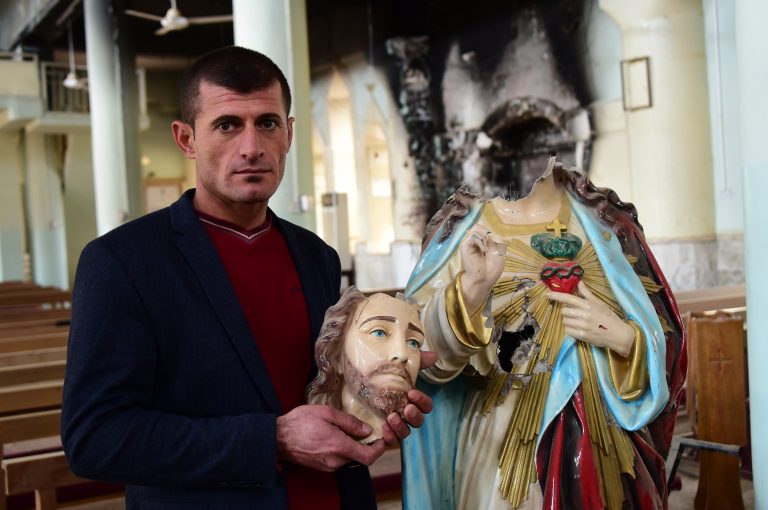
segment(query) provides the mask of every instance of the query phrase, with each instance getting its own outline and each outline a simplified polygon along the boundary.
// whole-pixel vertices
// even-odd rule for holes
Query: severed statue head
[[[307,399],[310,404],[326,404],[349,413],[372,426],[373,433],[362,441],[368,443],[382,437],[381,427],[390,413],[396,412],[402,416],[404,408],[408,404],[407,392],[413,388],[420,366],[420,349],[424,341],[424,328],[420,319],[418,306],[399,296],[395,298],[380,292],[367,297],[353,286],[344,291],[338,303],[327,310],[315,349],[318,374],[307,389]]]

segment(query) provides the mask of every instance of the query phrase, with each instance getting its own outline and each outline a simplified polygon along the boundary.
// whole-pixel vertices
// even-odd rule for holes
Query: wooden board
[[[40,489],[53,488],[80,482],[84,480],[76,476],[70,471],[63,451],[59,451],[4,460],[2,463],[6,492],[9,495],[28,493]]]
[[[56,360],[51,361],[12,366],[8,367],[0,367],[0,387],[32,383],[40,381],[57,380],[64,378],[66,360]]]
[[[68,339],[68,332],[62,332],[60,333],[52,333],[7,339],[0,339],[0,354],[23,351],[29,351],[33,350],[66,347]]]
[[[0,417],[0,444],[12,443],[60,435],[61,409],[50,410],[6,416]],[[0,448],[0,454],[3,452]]]
[[[721,312],[713,315],[692,314],[687,320],[689,363],[688,368],[688,398],[692,427],[698,439],[727,444],[744,445],[748,442],[746,409],[745,348],[743,319]],[[721,453],[699,452],[700,471],[699,484],[694,504],[695,509],[744,509],[740,483],[740,458]]]
[[[34,350],[20,351],[5,353],[0,354],[0,368],[56,361],[66,360],[67,351],[67,347],[56,347],[52,348]]]
[[[60,407],[61,403],[63,386],[63,380],[47,381],[3,387],[0,387],[0,414],[19,413],[27,411],[38,410],[47,408]]]

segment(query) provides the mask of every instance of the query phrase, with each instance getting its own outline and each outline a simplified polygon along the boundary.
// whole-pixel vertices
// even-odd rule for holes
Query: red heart
[[[542,280],[552,291],[572,294],[580,281],[583,274],[583,269],[577,261],[567,261],[569,262],[558,263],[554,262],[544,265],[540,275]]]

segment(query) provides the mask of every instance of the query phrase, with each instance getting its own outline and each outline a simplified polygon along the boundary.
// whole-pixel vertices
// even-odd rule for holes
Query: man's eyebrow
[[[408,325],[408,329],[411,329],[423,335],[424,335],[424,333],[419,327],[412,323],[409,323]]]
[[[228,122],[233,123],[242,121],[239,116],[230,114],[226,114],[217,117],[210,122],[210,126],[216,126],[224,122]]]
[[[381,320],[394,323],[397,322],[396,318],[392,316],[372,316],[367,319],[360,324],[360,327],[368,322],[377,320]]]

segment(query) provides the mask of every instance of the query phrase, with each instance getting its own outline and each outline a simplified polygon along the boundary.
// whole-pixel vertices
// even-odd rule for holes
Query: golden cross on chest
[[[562,232],[567,231],[567,226],[560,222],[559,218],[556,218],[552,223],[546,226],[547,230],[554,231],[556,237],[560,237]]]

